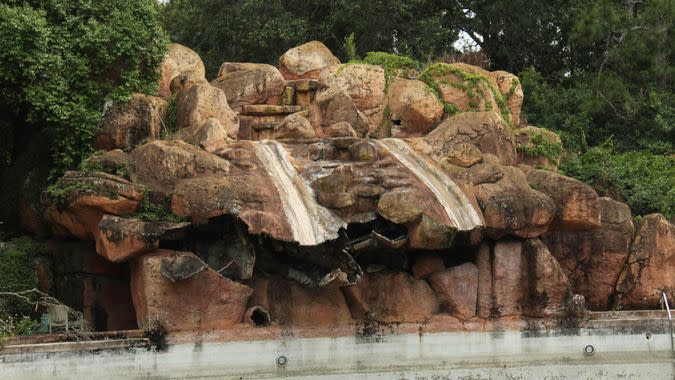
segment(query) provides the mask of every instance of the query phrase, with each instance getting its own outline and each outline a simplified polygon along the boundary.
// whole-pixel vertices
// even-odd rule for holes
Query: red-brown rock
[[[367,135],[369,131],[369,122],[366,116],[357,109],[347,91],[337,85],[317,92],[315,100],[310,111],[310,118],[313,126],[317,127],[328,127],[341,122],[345,122],[351,125],[354,131],[361,137]]]
[[[558,230],[579,231],[594,230],[600,226],[600,207],[598,194],[591,187],[578,180],[550,171],[529,168],[522,166],[527,172],[527,181],[530,186],[550,196],[556,204],[556,215],[548,228],[552,231]]]
[[[666,293],[671,303],[675,294],[675,225],[671,224],[662,214],[651,214],[644,217],[637,228],[636,234],[631,246],[629,256],[624,270],[621,274],[616,287],[618,305],[631,309],[654,309],[658,308],[662,291]]]
[[[524,100],[524,96],[521,84],[517,77],[510,73],[503,71],[494,71],[490,73],[491,79],[495,82],[499,91],[506,101],[510,112],[512,126],[518,126],[520,123],[521,108]]]
[[[217,119],[213,118],[208,118],[193,126],[179,130],[175,137],[191,144],[199,147],[210,153],[215,152],[226,147],[229,140],[230,140],[225,129]]]
[[[95,233],[96,246],[96,250],[98,254],[113,262],[121,262],[126,261],[142,253],[156,249],[159,245],[159,240],[161,236],[167,232],[180,229],[189,225],[189,223],[151,222],[145,222],[139,219],[125,218],[109,215],[104,215],[98,225],[98,229]]]
[[[426,282],[422,280],[416,280],[404,272],[391,273],[379,272],[367,275],[356,285],[342,288],[353,318],[364,320],[373,320],[381,322],[425,322],[438,310],[438,301],[434,293]]]
[[[437,272],[431,275],[428,280],[432,288],[438,296],[442,306],[445,310],[461,320],[468,320],[476,315],[478,288],[478,270],[475,264],[468,262],[461,265],[448,268],[443,271]]]
[[[296,113],[286,116],[278,126],[278,127],[274,129],[273,135],[275,139],[310,139],[316,137],[314,129],[308,119]]]
[[[224,176],[229,173],[230,166],[229,162],[215,155],[206,152],[188,143],[178,140],[161,141],[157,140],[143,145],[131,152],[130,158],[133,174],[137,179],[152,190],[169,194],[179,180],[210,174]]]
[[[200,57],[192,50],[180,44],[173,43],[169,45],[167,54],[162,64],[161,71],[161,78],[159,84],[159,96],[167,100],[172,94],[170,87],[172,80],[181,74],[194,80],[201,80],[205,82],[205,67]]]
[[[475,194],[485,219],[486,234],[494,239],[498,239],[507,235],[512,235],[520,237],[536,237],[546,232],[555,214],[556,206],[553,200],[547,195],[528,187],[526,175],[514,167],[504,166],[499,168],[502,178],[492,183],[488,182],[475,186]]]
[[[556,171],[558,168],[563,150],[561,139],[559,135],[546,129],[532,126],[520,128],[515,131],[518,154],[518,163],[525,164],[533,167]]]
[[[195,125],[198,125],[205,120],[210,118],[214,118],[220,122],[230,138],[236,138],[239,130],[239,120],[228,104],[227,98],[224,92],[219,88],[206,84],[197,84],[179,93],[176,97],[176,129],[188,128]]]
[[[499,114],[493,111],[487,112],[467,112],[448,118],[427,135],[425,139],[434,149],[435,153],[441,156],[447,156],[454,146],[461,143],[469,143],[474,145],[483,153],[495,154],[503,165],[512,165],[516,163],[516,157],[515,140],[508,130]]]
[[[277,104],[284,90],[286,83],[280,72],[273,66],[265,64],[255,64],[251,63],[234,65],[225,63],[221,68],[218,78],[211,82],[212,85],[224,91],[229,105],[235,112],[241,112],[244,105],[261,104]]]
[[[163,129],[167,131],[166,118],[168,104],[164,99],[148,95],[134,93],[130,101],[115,104],[104,113],[100,129],[94,137],[94,148],[106,151],[116,149],[128,150],[145,140],[159,138]]]
[[[317,79],[322,69],[335,65],[340,64],[340,62],[324,44],[318,41],[311,41],[302,45],[293,48],[287,51],[280,57],[278,66],[281,73],[286,80],[303,79]]]
[[[157,320],[171,331],[204,331],[226,329],[240,323],[246,309],[247,302],[252,292],[251,288],[223,277],[210,268],[178,282],[172,282],[162,274],[162,265],[164,261],[183,256],[195,256],[191,253],[161,250],[143,256],[133,261],[131,267],[131,279],[132,297],[136,312],[139,328],[144,328],[150,320]]]
[[[321,71],[318,82],[320,87],[338,87],[344,89],[352,99],[357,109],[365,114],[368,118],[371,131],[381,124],[382,113],[384,105],[385,95],[385,81],[384,70],[379,66],[363,64],[343,64],[329,67]]]
[[[309,328],[324,327],[331,327],[350,324],[352,320],[344,297],[337,286],[331,284],[321,288],[309,288],[294,281],[275,276],[268,279],[256,279],[253,286],[254,292],[249,304],[251,306],[261,306],[268,310],[271,319],[283,326],[288,326]]]
[[[443,106],[436,96],[424,82],[419,81],[396,78],[391,85],[387,104],[390,111],[389,117],[392,122],[391,136],[401,138],[405,137],[422,136],[432,129],[440,120],[443,115]]]
[[[416,260],[411,269],[413,276],[417,279],[425,279],[436,272],[440,272],[446,269],[442,258],[439,254],[435,253],[422,253]]]
[[[611,300],[617,281],[627,259],[630,246],[635,231],[630,208],[624,204],[605,197],[600,197],[600,216],[602,223],[599,229],[587,232],[561,231],[551,231],[542,236],[543,241],[560,264],[568,277],[575,293],[583,295],[590,309],[595,310],[608,310],[612,307]]]
[[[104,214],[124,215],[135,211],[144,196],[141,188],[122,178],[104,173],[94,172],[67,172],[58,182],[66,189],[70,189],[65,200],[56,200],[48,199],[49,202],[63,202],[63,204],[52,204],[46,209],[45,214],[47,220],[50,224],[54,235],[61,237],[74,237],[82,240],[93,239],[96,227]]]

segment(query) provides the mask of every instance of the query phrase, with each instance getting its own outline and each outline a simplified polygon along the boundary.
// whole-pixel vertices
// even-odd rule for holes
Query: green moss
[[[551,162],[557,162],[561,157],[563,152],[563,148],[562,144],[555,140],[548,137],[542,133],[534,132],[530,137],[529,144],[518,146],[517,150],[523,154],[529,156],[544,156]]]
[[[68,204],[74,192],[85,192],[98,193],[105,189],[94,186],[87,182],[73,181],[75,182],[67,182],[62,178],[53,184],[47,187],[46,192],[51,203],[55,205],[59,209],[65,208]]]
[[[459,113],[459,109],[456,104],[450,103],[444,103],[443,106],[444,112],[449,115],[451,116],[456,114]]]
[[[420,75],[419,79],[424,82],[442,99],[439,85],[448,85],[459,89],[465,92],[470,101],[468,106],[473,110],[477,110],[482,99],[482,93],[481,85],[485,85],[491,92],[496,102],[504,121],[508,126],[512,127],[510,111],[507,104],[507,98],[501,94],[494,84],[487,78],[479,74],[471,73],[444,63],[435,63],[426,68]],[[485,106],[486,110],[491,110],[492,105],[487,101]]]
[[[363,64],[376,65],[383,68],[385,77],[385,91],[388,89],[394,78],[398,77],[402,70],[418,70],[421,66],[420,62],[410,57],[383,52],[368,52],[364,59],[351,59],[348,63],[341,65],[336,71],[335,76],[339,75],[348,64]]]
[[[151,201],[150,193],[146,189],[143,200],[139,204],[137,211],[128,215],[128,217],[140,219],[146,221],[150,221],[154,222],[159,221],[164,221],[176,223],[184,221],[185,219],[173,213],[172,211],[168,210],[162,205]]]
[[[166,137],[170,135],[176,131],[177,113],[177,109],[176,96],[172,95],[168,101],[168,105],[165,119],[163,124],[162,137],[166,138]]]
[[[82,171],[94,172],[96,171],[103,172],[104,170],[100,163],[93,158],[100,155],[104,152],[100,151],[93,152],[93,154],[86,158],[79,164],[78,169]]]

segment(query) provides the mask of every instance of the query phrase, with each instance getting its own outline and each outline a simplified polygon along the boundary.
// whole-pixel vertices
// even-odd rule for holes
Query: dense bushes
[[[0,291],[7,292],[13,292],[31,289],[37,287],[36,266],[41,257],[47,253],[47,246],[43,243],[34,240],[26,236],[16,237],[4,242],[0,234]],[[15,315],[24,315],[33,311],[32,306],[15,298],[2,297],[0,300],[0,318],[5,319],[6,316]]]
[[[565,174],[580,179],[595,188],[599,193],[627,203],[635,214],[643,215],[659,211],[672,221],[675,216],[675,156],[656,155],[647,151],[635,151],[623,153],[615,153],[610,143],[601,146],[595,147],[578,156],[574,155],[564,160],[561,169]]]
[[[23,149],[23,144],[30,139],[32,130],[49,129],[52,135],[53,170],[55,174],[72,167],[90,152],[90,140],[100,118],[104,101],[126,99],[133,90],[152,93],[158,78],[157,68],[164,56],[167,40],[157,21],[157,3],[153,0],[128,1],[116,0],[101,2],[85,0],[19,0],[0,3],[0,79],[0,88],[12,90],[0,92],[0,110],[12,110],[0,116],[3,136],[0,157],[3,165],[11,164]]]

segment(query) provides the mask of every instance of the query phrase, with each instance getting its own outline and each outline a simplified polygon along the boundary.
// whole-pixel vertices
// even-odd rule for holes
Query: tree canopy
[[[0,3],[0,79],[0,104],[3,136],[0,157],[5,165],[14,162],[33,130],[48,129],[52,136],[53,163],[56,173],[71,167],[90,151],[89,142],[100,117],[104,99],[116,100],[128,97],[132,91],[152,92],[157,82],[157,68],[165,53],[167,40],[157,20],[158,4],[153,0],[141,0],[132,2],[121,0],[101,1],[85,0],[11,0]]]

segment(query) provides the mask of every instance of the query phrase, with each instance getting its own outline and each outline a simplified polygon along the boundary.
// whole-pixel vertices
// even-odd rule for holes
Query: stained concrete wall
[[[539,379],[610,379],[621,378],[654,380],[675,378],[670,332],[666,327],[648,326],[643,329],[623,329],[618,326],[611,328],[575,329],[563,331],[533,332],[481,332],[384,335],[365,337],[307,338],[174,345],[164,352],[154,352],[140,347],[128,347],[91,350],[91,341],[87,351],[77,351],[77,344],[64,352],[39,353],[29,349],[22,353],[0,355],[0,379],[162,379],[187,378],[250,379],[277,378],[313,379]],[[584,354],[586,346],[593,346],[593,355]],[[287,359],[284,367],[277,364],[281,355]]]

